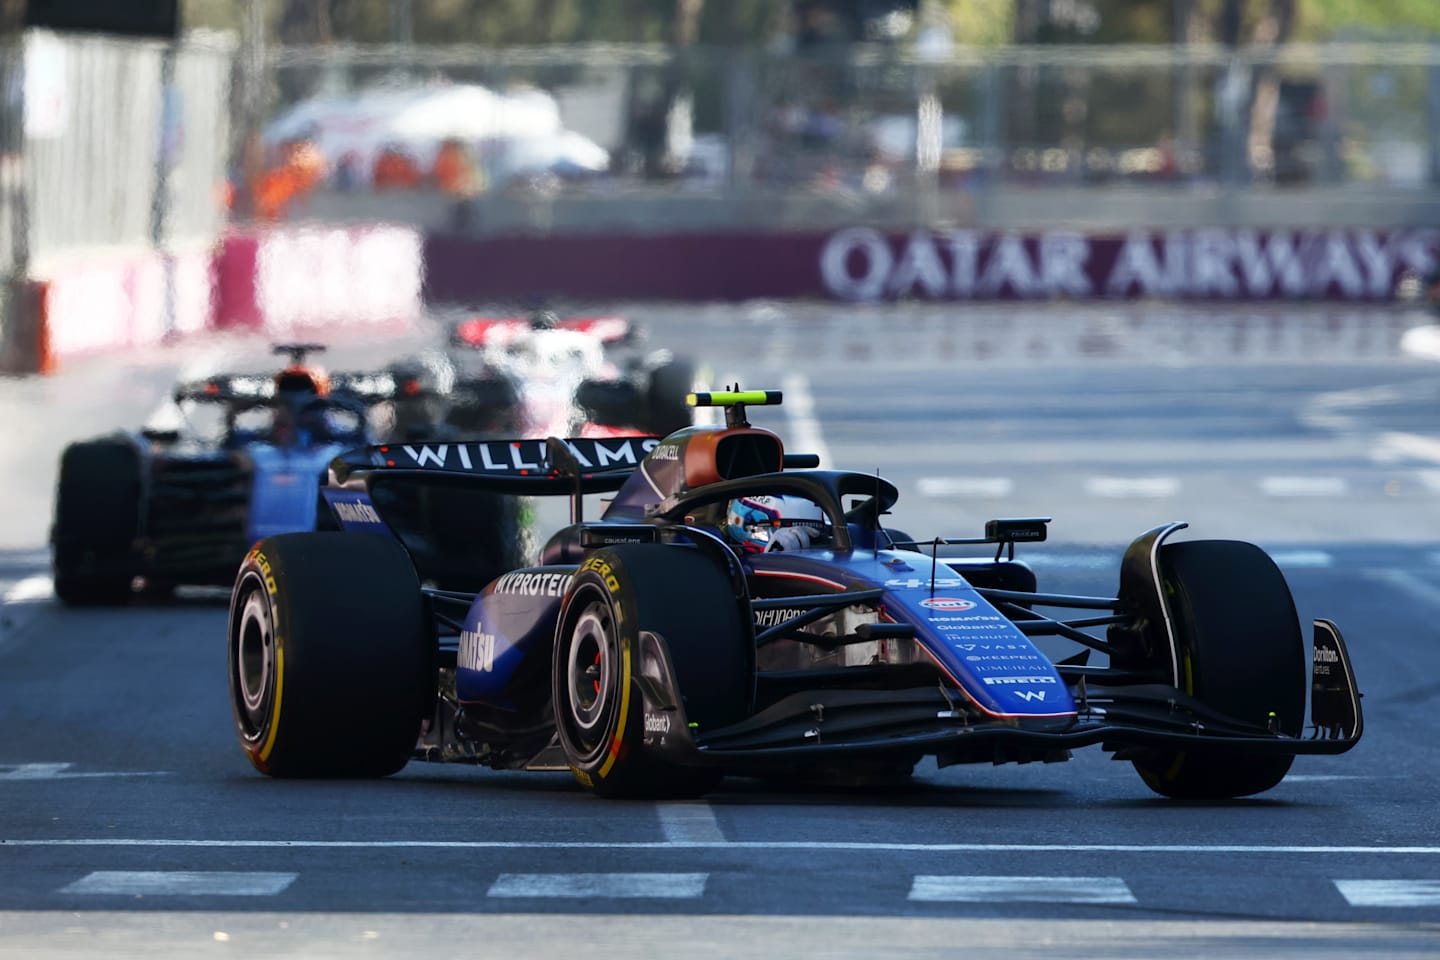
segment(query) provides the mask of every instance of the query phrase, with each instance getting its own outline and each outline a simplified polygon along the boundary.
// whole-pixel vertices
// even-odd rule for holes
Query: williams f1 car
[[[898,491],[878,475],[819,469],[815,456],[785,453],[778,435],[747,423],[745,406],[780,402],[778,391],[695,395],[696,404],[725,406],[726,425],[688,427],[663,438],[581,438],[366,448],[338,457],[325,495],[345,531],[285,535],[261,540],[244,560],[233,587],[228,628],[229,684],[240,743],[256,769],[277,777],[387,776],[414,759],[532,770],[569,770],[586,789],[605,796],[666,796],[703,793],[725,774],[854,782],[906,776],[926,756],[940,764],[1054,762],[1090,744],[1131,763],[1152,790],[1172,798],[1230,798],[1260,793],[1279,784],[1297,755],[1344,753],[1363,736],[1360,697],[1342,634],[1331,621],[1316,620],[1307,646],[1287,582],[1262,549],[1239,541],[1173,539],[1184,523],[1161,525],[1134,540],[1119,560],[1115,596],[1046,594],[1015,548],[1046,540],[1047,519],[994,519],[979,538],[917,540],[885,523]],[[548,538],[535,565],[510,570],[474,594],[427,589],[380,506],[391,487],[469,485],[503,493],[571,496],[573,521]],[[614,492],[598,521],[582,518],[586,494]],[[1058,658],[1041,651],[1058,644],[1075,650]]]
[[[371,415],[377,404],[413,403],[421,390],[415,381],[398,379],[386,372],[329,373],[305,359],[323,347],[316,344],[277,344],[274,352],[289,356],[289,363],[276,374],[220,374],[174,388],[171,423],[70,444],[61,456],[51,537],[55,591],[68,604],[120,603],[130,598],[136,577],[153,593],[179,585],[229,585],[251,544],[263,537],[284,532],[333,528],[332,513],[319,497],[331,460],[343,450],[375,441]],[[486,521],[459,528],[477,542],[510,542],[520,535],[522,512],[514,498],[489,497]],[[414,516],[411,549],[435,553],[458,528],[451,517],[439,531],[421,521],[437,513],[425,500],[410,499],[392,508]]]

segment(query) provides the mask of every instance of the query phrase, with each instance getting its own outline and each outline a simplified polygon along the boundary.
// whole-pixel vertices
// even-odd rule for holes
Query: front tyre
[[[1258,546],[1240,541],[1213,540],[1166,544],[1160,550],[1160,569],[1180,647],[1180,687],[1217,711],[1262,728],[1269,727],[1289,736],[1301,735],[1308,674],[1305,645],[1291,593],[1281,571]],[[1215,800],[1255,795],[1278,785],[1291,767],[1294,756],[1230,753],[1222,749],[1159,751],[1133,764],[1148,787],[1166,797],[1190,800]]]
[[[700,732],[737,722],[746,715],[754,692],[753,637],[726,575],[709,557],[692,548],[654,545],[623,545],[591,553],[571,581],[559,616],[552,666],[552,700],[558,737],[575,777],[590,791],[603,796],[649,797],[699,795],[718,779],[711,771],[667,764],[645,749],[644,699],[638,684],[640,632],[655,632],[665,640],[687,720]]]
[[[131,443],[118,440],[102,440],[71,444],[61,456],[52,533],[54,589],[59,601],[70,606],[119,605],[130,601],[136,568],[134,544],[141,531],[142,467],[139,453]]]
[[[402,546],[385,536],[323,532],[289,534],[263,539],[249,552],[237,575],[229,612],[228,667],[232,709],[242,749],[260,772],[283,778],[366,778],[387,776],[403,767],[411,756],[437,680],[435,641],[428,624],[418,578]]]

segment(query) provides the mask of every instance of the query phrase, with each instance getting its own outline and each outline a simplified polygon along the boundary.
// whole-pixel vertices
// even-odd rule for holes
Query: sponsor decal
[[[460,633],[457,655],[457,664],[462,668],[482,672],[489,672],[493,669],[496,638],[493,634],[475,631],[465,630]]]
[[[644,718],[644,733],[664,735],[671,730],[671,717],[667,714],[657,714],[647,713]]]
[[[1000,663],[1021,661],[1022,662],[1031,662],[1042,661],[1042,657],[1032,654],[969,654],[964,659],[968,662],[996,662]]]
[[[613,574],[613,570],[610,564],[598,556],[592,555],[582,563],[580,570],[593,570],[599,574],[612,594],[619,593],[618,578]]]
[[[678,444],[661,444],[654,449],[650,454],[650,459],[658,461],[676,461],[679,459],[680,447]]]
[[[511,595],[557,597],[563,596],[573,576],[567,572],[520,571],[503,575],[494,583],[491,593]]]
[[[476,472],[526,473],[543,471],[545,459],[545,443],[536,440],[426,445],[404,445],[400,448],[416,467]],[[656,438],[623,437],[619,438],[589,438],[564,441],[580,467],[587,469],[601,469],[618,465],[637,466],[645,455],[653,450],[660,441]]]
[[[920,600],[920,605],[925,608],[952,611],[963,611],[972,609],[976,607],[976,603],[968,599],[948,597],[933,597]]]
[[[1064,230],[1027,234],[965,230],[919,230],[890,237],[868,226],[839,230],[827,239],[819,254],[820,279],[827,293],[840,299],[866,301],[921,297],[935,300],[1136,297],[1193,298],[1237,300],[1331,298],[1354,301],[1391,300],[1397,279],[1407,270],[1420,274],[1430,266],[1436,234],[1428,230],[1380,231],[1346,228],[1257,231],[1249,228],[1209,228],[1164,231],[1134,230],[1122,235],[1086,235]]]
[[[886,580],[884,586],[895,588],[926,588],[933,587],[939,589],[946,589],[969,586],[968,582],[960,578],[938,578],[934,579],[914,577],[910,578],[898,578]]]
[[[1339,656],[1336,650],[1328,646],[1316,646],[1313,659],[1315,663],[1335,663],[1339,661]]]
[[[756,625],[764,627],[771,627],[804,613],[802,609],[781,608],[757,610],[754,615]]]
[[[998,615],[988,614],[977,614],[963,617],[954,617],[933,615],[928,618],[931,622],[938,623],[951,623],[955,622],[966,623],[981,621],[992,622],[1001,621],[1006,619]]]
[[[1012,650],[1027,651],[1031,649],[1028,644],[1010,642],[1008,643],[957,643],[956,647],[961,650],[967,652],[975,651]]]
[[[988,685],[1050,684],[1055,684],[1059,681],[1053,676],[1010,676],[1005,677],[983,677],[983,682]]]
[[[374,508],[369,504],[361,502],[350,502],[338,501],[333,504],[336,514],[342,522],[377,524],[382,522]]]
[[[1028,690],[1024,691],[1014,691],[1015,696],[1028,702],[1043,701],[1046,699],[1046,691],[1042,690]]]

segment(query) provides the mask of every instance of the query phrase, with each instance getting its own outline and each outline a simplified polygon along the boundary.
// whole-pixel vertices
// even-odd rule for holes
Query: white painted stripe
[[[1036,902],[1102,904],[1134,904],[1136,900],[1123,880],[1115,877],[974,876],[916,875],[908,899],[914,901],[945,902]]]
[[[1176,496],[1180,489],[1179,479],[1172,477],[1125,477],[1097,476],[1087,478],[1084,484],[1084,490],[1088,495],[1107,498],[1163,498]]]
[[[1334,566],[1334,557],[1326,551],[1316,550],[1295,549],[1271,552],[1270,556],[1277,565],[1293,567],[1326,568]]]
[[[0,764],[0,781],[75,779],[141,776],[163,776],[168,774],[164,771],[118,771],[76,772],[68,769],[74,765],[70,763],[26,763],[28,764],[8,765]]]
[[[1334,880],[1335,885],[1352,907],[1416,907],[1440,905],[1440,880]]]
[[[793,374],[786,377],[782,383],[783,397],[783,408],[789,420],[791,440],[786,446],[793,453],[812,453],[818,455],[820,468],[833,469],[833,462],[823,437],[815,411],[813,396],[810,390],[808,378],[799,374]]]
[[[49,599],[53,592],[52,578],[45,574],[36,574],[17,581],[3,596],[3,604],[26,603]]]
[[[1378,434],[1371,452],[1371,458],[1378,462],[1386,463],[1408,458],[1426,461],[1433,463],[1440,463],[1440,440],[1429,436],[1398,431],[1391,431]]]
[[[0,847],[30,847],[201,848],[220,849],[433,849],[456,850],[675,850],[719,848],[737,850],[786,850],[880,852],[1027,853],[1034,852],[1084,853],[1229,855],[1233,854],[1322,856],[1343,855],[1440,856],[1440,845],[1367,846],[1363,845],[1299,845],[1087,844],[1040,843],[1012,844],[836,841],[737,841],[711,842],[626,841],[390,840],[365,841],[173,839],[157,838],[76,838],[68,839],[0,839]]]
[[[698,801],[664,803],[658,804],[657,809],[663,836],[669,842],[724,842],[725,838],[714,815],[713,810],[708,803]]]
[[[977,497],[998,498],[1010,495],[1014,486],[1013,479],[1006,477],[923,477],[918,480],[917,487],[919,495],[927,497]]]
[[[590,874],[501,874],[488,890],[487,896],[499,898],[622,898],[689,899],[702,897],[708,873],[594,873]]]
[[[296,873],[260,872],[234,872],[97,871],[61,888],[58,892],[71,894],[214,896],[266,896],[280,894],[297,878]]]
[[[1262,478],[1260,488],[1263,493],[1270,496],[1283,497],[1308,496],[1337,496],[1345,494],[1349,488],[1345,478],[1325,476],[1271,476]]]

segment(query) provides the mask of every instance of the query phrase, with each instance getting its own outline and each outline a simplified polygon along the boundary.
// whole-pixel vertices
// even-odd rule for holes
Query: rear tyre
[[[62,455],[57,485],[54,524],[52,532],[54,589],[57,597],[68,606],[119,605],[129,601],[135,570],[134,543],[139,534],[142,491],[140,455],[132,445],[123,441],[94,441],[70,445]]]
[[[1217,711],[1261,727],[1272,725],[1286,735],[1299,736],[1303,723],[1307,670],[1305,646],[1292,596],[1281,571],[1261,549],[1247,542],[1215,540],[1167,544],[1160,549],[1160,569],[1180,644],[1180,687]],[[1176,799],[1213,800],[1253,795],[1277,786],[1291,767],[1294,756],[1254,756],[1217,749],[1162,751],[1132,762],[1145,783],[1158,794]]]
[[[431,703],[437,676],[436,647],[415,572],[401,545],[385,536],[349,533],[295,533],[263,539],[250,551],[237,573],[229,614],[228,667],[232,709],[242,748],[258,771],[280,778],[374,778],[394,773],[405,765],[415,749],[421,722]]]
[[[591,553],[572,580],[561,608],[553,657],[552,693],[558,737],[576,778],[590,791],[608,797],[696,796],[711,788],[720,777],[714,771],[669,765],[645,748],[643,697],[638,683],[640,631],[660,633],[668,647],[687,720],[700,732],[740,721],[749,711],[754,685],[753,638],[725,574],[705,555],[689,548],[652,545],[624,545]]]
[[[672,360],[651,371],[647,396],[649,417],[648,430],[662,437],[691,425],[693,421],[693,411],[688,402],[688,396],[694,390],[695,370],[693,363],[681,360]]]

